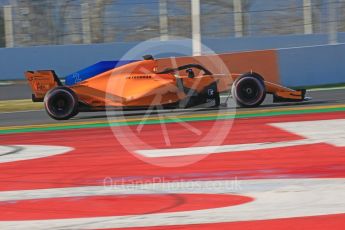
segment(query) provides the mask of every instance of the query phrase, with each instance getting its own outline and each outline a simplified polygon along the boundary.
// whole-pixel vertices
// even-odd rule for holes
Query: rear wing
[[[54,70],[39,70],[37,71],[29,71],[25,72],[25,76],[28,81],[33,93],[32,96],[32,101],[35,102],[42,102],[44,99],[45,94],[51,89],[62,85],[61,81],[60,80],[57,76]]]

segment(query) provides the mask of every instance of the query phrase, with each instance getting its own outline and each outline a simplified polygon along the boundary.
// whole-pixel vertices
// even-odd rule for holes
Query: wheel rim
[[[73,105],[74,101],[72,97],[67,93],[61,92],[57,92],[56,94],[51,95],[50,99],[47,104],[48,112],[55,117],[61,118],[69,115],[72,114],[74,106]]]
[[[239,96],[247,101],[251,101],[256,99],[259,93],[259,90],[257,86],[254,82],[250,81],[246,82],[244,82],[244,83],[240,85],[240,89]]]
[[[243,78],[237,83],[236,88],[236,92],[237,98],[242,104],[249,105],[253,105],[259,102],[261,99],[264,93],[264,89],[261,82],[257,79],[253,78]]]

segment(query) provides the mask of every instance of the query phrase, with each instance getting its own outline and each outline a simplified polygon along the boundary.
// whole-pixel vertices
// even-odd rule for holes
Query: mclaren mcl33
[[[204,66],[197,64],[189,64],[173,68],[168,68],[162,71],[157,71],[157,61],[150,55],[146,55],[142,61],[100,62],[83,70],[67,76],[63,85],[53,70],[26,71],[25,75],[33,91],[32,98],[33,102],[44,102],[45,109],[49,116],[57,120],[65,120],[71,118],[80,112],[95,111],[103,111],[107,109],[123,109],[172,108],[186,108],[196,106],[208,106],[216,107],[220,105],[220,93],[229,91],[239,106],[244,107],[257,107],[263,102],[267,94],[273,94],[274,102],[293,102],[306,100],[305,90],[293,90],[267,81],[258,73],[251,72],[240,74],[213,74]]]

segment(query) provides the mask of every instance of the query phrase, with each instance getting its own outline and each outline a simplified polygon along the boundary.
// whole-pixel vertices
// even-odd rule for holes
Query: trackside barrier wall
[[[277,50],[278,54],[280,74],[281,84],[292,87],[305,86],[313,86],[331,84],[345,83],[345,44],[339,44],[337,45],[331,45],[307,47],[284,49]]]
[[[328,44],[329,40],[329,35],[325,34],[311,34],[309,35],[288,35],[280,36],[258,37],[227,38],[217,39],[218,38],[207,39],[203,39],[203,44],[208,47],[216,53],[235,52],[247,50],[260,50],[278,48],[289,48],[293,47],[314,46]],[[345,33],[338,33],[338,43],[345,43]]]
[[[132,43],[112,43],[102,44],[80,45],[43,46],[34,47],[12,48],[0,48],[0,80],[24,80],[23,73],[28,70],[44,70],[51,69],[55,70],[59,77],[65,77],[70,74],[101,61],[112,61],[124,59],[129,60],[142,59],[141,55],[130,55],[130,57],[126,57],[126,53],[140,43],[130,42]],[[179,41],[167,41],[162,43],[152,42],[148,42],[144,47],[157,46],[155,47],[166,46],[168,47],[173,45],[177,46],[186,47],[185,52],[188,56],[192,54],[191,41],[187,40],[183,40]],[[161,55],[157,55],[157,57],[176,55],[174,52],[168,52]],[[152,51],[141,48],[141,52],[147,52],[144,54],[148,54]],[[153,45],[150,43],[156,43]]]
[[[216,73],[222,73],[225,67],[232,73],[246,72],[251,70],[256,71],[265,76],[268,80],[290,86],[304,86],[326,84],[345,83],[345,65],[341,62],[345,61],[345,44],[331,45],[320,45],[327,43],[327,35],[302,35],[300,36],[285,36],[254,38],[204,39],[202,43],[217,53],[234,52],[248,50],[255,50],[290,47],[276,50],[252,51],[219,55],[225,65],[211,63],[210,68]],[[119,60],[130,50],[140,43],[109,43],[107,44],[77,45],[50,46],[19,48],[0,48],[0,80],[23,79],[23,72],[27,70],[48,69],[54,69],[61,78],[100,61]],[[174,42],[175,46],[177,41],[166,41],[162,42],[152,41],[158,48],[154,50],[150,49],[144,50],[147,54],[152,54],[157,57],[179,56],[179,53],[169,52],[161,53],[159,47],[170,47]],[[182,40],[177,42],[186,48],[184,55],[188,56],[192,53],[190,40]],[[175,58],[180,65],[191,60],[189,56],[183,59]],[[192,60],[204,63],[208,57],[197,57]],[[171,62],[170,58],[160,64],[162,68]],[[339,34],[339,41],[345,42],[345,34]],[[295,48],[296,46],[315,45],[311,47]],[[131,56],[132,59],[140,59],[140,56]]]
[[[174,59],[163,59],[159,61],[161,70],[171,66],[176,62],[177,65],[182,65],[190,63],[198,63],[208,67],[212,72],[217,74],[229,72],[237,74],[252,71],[256,72],[263,76],[266,80],[284,85],[290,87],[309,86],[315,86],[333,84],[341,84],[345,83],[345,44],[339,44],[335,45],[326,45],[270,50],[253,51],[215,55],[206,55],[198,57],[178,57]]]

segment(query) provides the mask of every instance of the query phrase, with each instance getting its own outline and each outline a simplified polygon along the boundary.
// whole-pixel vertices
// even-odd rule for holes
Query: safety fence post
[[[243,17],[242,4],[241,0],[233,0],[234,19],[235,27],[235,37],[242,37],[243,35]]]
[[[84,44],[90,44],[91,42],[91,30],[90,21],[89,8],[89,4],[86,2],[81,4],[82,21],[83,41]]]
[[[192,32],[192,42],[193,52],[193,56],[196,56],[201,55],[201,37],[200,18],[200,0],[191,0],[191,4]]]
[[[312,4],[311,0],[303,0],[303,8],[304,26],[304,34],[312,34],[313,32],[313,25],[312,8]]]
[[[160,39],[161,41],[165,41],[169,39],[168,36],[168,17],[167,4],[167,0],[159,0],[159,15],[160,33]]]
[[[9,47],[14,47],[14,41],[13,20],[12,7],[11,5],[7,5],[3,7],[4,19],[4,23],[5,41],[5,47],[11,48]]]

